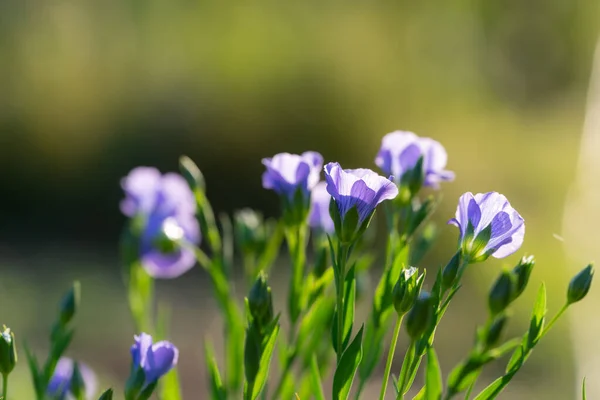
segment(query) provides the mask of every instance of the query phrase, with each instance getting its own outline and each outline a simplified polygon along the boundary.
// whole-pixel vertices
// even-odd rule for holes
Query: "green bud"
[[[179,168],[182,175],[185,179],[192,190],[198,189],[203,192],[205,192],[205,180],[203,175],[200,170],[197,166],[189,157],[185,156],[181,156],[179,160]]]
[[[435,314],[434,313],[434,302],[432,297],[429,292],[421,291],[414,305],[407,314],[406,329],[408,334],[412,340],[417,340],[425,331],[431,323]]]
[[[17,355],[15,339],[14,334],[10,329],[3,325],[3,331],[0,335],[0,373],[4,376],[10,374],[14,368],[17,362]]]
[[[507,306],[511,303],[514,298],[515,288],[516,284],[514,275],[509,271],[503,271],[494,283],[490,291],[488,298],[488,304],[490,313],[494,316],[505,310]]]
[[[402,175],[400,184],[401,188],[406,188],[411,199],[418,193],[422,186],[424,181],[423,156],[421,156],[415,165],[411,170],[407,171]]]
[[[462,252],[458,251],[444,268],[442,274],[442,287],[444,291],[451,287],[455,282],[461,262],[461,253]]]
[[[498,342],[505,326],[508,318],[505,314],[500,314],[495,317],[488,329],[485,336],[485,348],[489,349],[496,345]]]
[[[262,214],[249,208],[245,208],[234,213],[234,229],[236,241],[243,254],[260,254],[264,249],[267,238],[266,226],[264,224],[264,219]]]
[[[85,396],[85,385],[79,366],[76,361],[73,366],[73,371],[71,379],[70,390],[71,393],[75,399],[83,399]]]
[[[261,271],[258,276],[249,293],[248,299],[248,303],[251,315],[259,327],[266,328],[273,319],[273,308],[271,290],[267,282],[267,277],[265,273]]]
[[[417,268],[411,267],[402,271],[394,287],[392,294],[394,307],[398,315],[403,315],[409,311],[413,306],[417,298],[424,278],[423,274],[418,277]]]
[[[582,270],[576,275],[571,279],[568,289],[567,296],[567,300],[568,304],[572,304],[581,300],[586,296],[590,288],[593,279],[594,271],[593,265],[590,264]]]
[[[67,325],[73,318],[76,313],[79,306],[80,300],[80,283],[77,281],[75,281],[72,287],[65,295],[62,299],[60,305],[60,325],[63,327]]]
[[[526,287],[535,264],[535,260],[534,256],[524,256],[519,262],[513,269],[512,272],[516,277],[514,299],[518,298],[522,294]]]
[[[113,400],[113,389],[108,389],[103,393],[99,399],[100,400]]]
[[[286,196],[281,196],[283,215],[283,220],[288,227],[294,227],[305,223],[307,219],[310,208],[310,193],[307,194],[302,188],[298,188],[291,199]]]

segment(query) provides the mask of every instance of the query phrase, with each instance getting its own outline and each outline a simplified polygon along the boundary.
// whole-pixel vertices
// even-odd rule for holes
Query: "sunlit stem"
[[[3,393],[2,399],[7,399],[8,380],[8,374],[4,374],[2,375],[3,385],[3,389],[2,393]]]
[[[396,320],[391,346],[389,350],[381,389],[379,399],[384,400],[386,392],[391,371],[392,364],[394,357],[395,350],[398,339],[403,317],[404,316],[399,316]]]
[[[542,332],[540,336],[540,339],[550,330],[555,323],[562,315],[567,309],[569,305],[568,303],[564,305],[563,306],[559,311],[545,327]]]
[[[344,306],[344,295],[345,291],[344,288],[346,269],[346,265],[349,253],[349,249],[350,245],[340,243],[338,248],[337,263],[338,272],[337,276],[338,284],[336,285],[337,289],[337,297],[336,301],[337,311],[337,347],[336,351],[337,355],[337,364],[339,364],[342,355],[343,347]]]

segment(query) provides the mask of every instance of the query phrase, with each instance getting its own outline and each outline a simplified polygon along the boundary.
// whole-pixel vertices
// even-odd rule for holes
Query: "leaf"
[[[269,272],[278,254],[283,240],[284,234],[284,225],[283,221],[279,221],[274,232],[270,236],[269,240],[267,243],[264,251],[261,255],[258,261],[257,271],[263,270],[267,273]]]
[[[269,369],[273,351],[280,329],[280,325],[277,323],[272,329],[270,333],[264,341],[262,352],[259,363],[259,367],[253,383],[252,384],[252,389],[249,399],[255,400],[258,398],[266,382],[269,375]]]
[[[582,400],[587,400],[586,391],[586,379],[584,376],[582,384]]]
[[[537,343],[541,337],[543,330],[546,311],[546,290],[545,285],[543,282],[540,287],[532,313],[528,335],[529,337],[528,345],[528,349],[533,348]]]
[[[489,385],[481,392],[476,396],[474,400],[488,400],[495,399],[498,395],[508,384],[512,378],[514,374],[512,373],[500,377]]]
[[[364,326],[363,324],[354,339],[343,354],[334,373],[333,384],[333,400],[346,400],[348,397],[357,368],[362,358],[362,338]]]
[[[300,326],[298,330],[297,339],[295,344],[298,349],[298,353],[305,358],[305,361],[308,365],[311,356],[323,342],[323,336],[328,328],[334,314],[335,300],[330,296],[327,297],[323,296],[317,299],[313,305],[303,317],[300,321]]]
[[[177,368],[172,368],[160,381],[160,400],[181,400],[182,398],[180,390],[180,384],[179,379],[178,372]]]
[[[24,343],[24,348],[26,355],[29,369],[31,374],[32,380],[36,394],[36,397],[39,399],[43,397],[45,386],[42,380],[42,376],[39,369],[37,359],[33,353],[31,352],[27,343]]]
[[[342,355],[349,342],[351,337],[354,317],[356,288],[355,271],[355,266],[351,267],[346,276],[344,287],[345,291],[343,307],[344,307],[343,313],[344,317],[343,322],[343,328]],[[335,310],[333,317],[332,330],[332,342],[334,350],[338,349],[337,340],[337,329],[338,331],[337,314],[338,310]]]
[[[423,400],[425,399],[426,387],[427,386],[423,386],[419,392],[415,396],[412,400]]]
[[[224,271],[227,276],[230,276],[233,264],[234,254],[234,247],[233,228],[231,220],[228,214],[224,213],[219,213],[219,219],[222,230],[222,255],[224,267]]]
[[[98,400],[112,400],[113,398],[113,389],[108,389],[102,394]]]
[[[438,359],[435,351],[433,347],[429,347],[427,351],[427,363],[425,379],[425,400],[438,400],[441,398],[443,391],[442,375]]]
[[[215,400],[225,400],[227,397],[226,389],[223,385],[222,381],[216,360],[213,347],[211,343],[206,339],[204,344],[205,352],[205,362],[208,370],[209,376],[209,380],[211,391],[211,398]]]
[[[314,395],[316,400],[325,400],[325,396],[323,390],[317,358],[314,353],[311,362],[311,374],[312,392]]]

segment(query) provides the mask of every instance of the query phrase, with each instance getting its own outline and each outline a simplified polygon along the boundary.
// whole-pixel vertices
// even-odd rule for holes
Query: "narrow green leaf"
[[[269,272],[278,254],[283,240],[284,234],[284,225],[283,221],[279,221],[276,226],[275,231],[271,234],[264,251],[260,256],[258,263],[257,271],[263,270],[267,273]]]
[[[344,286],[345,289],[344,304],[343,334],[342,351],[347,347],[351,337],[354,318],[356,289],[355,268],[354,266],[347,272],[346,279]],[[337,350],[337,310],[333,314],[332,335],[332,340],[333,348]]]
[[[160,390],[160,398],[166,400],[181,400],[180,384],[178,374],[177,368],[173,368],[161,379],[159,384]],[[168,329],[171,312],[170,307],[164,303],[159,303],[157,317],[156,336],[157,340],[165,340],[168,336]]]
[[[216,360],[213,347],[211,343],[206,339],[204,344],[205,352],[205,362],[209,373],[209,377],[211,392],[211,398],[215,400],[225,400],[227,397],[226,389],[223,385],[222,381]]]
[[[354,377],[359,364],[362,358],[362,338],[364,326],[363,324],[354,339],[343,354],[334,374],[333,385],[333,400],[345,400],[348,398]]]
[[[582,400],[587,400],[586,391],[586,379],[584,376],[582,383]]]
[[[273,351],[280,329],[279,324],[276,324],[265,341],[263,350],[260,358],[259,369],[254,381],[251,399],[256,400],[259,396],[266,382],[269,375],[269,369]]]
[[[528,347],[529,349],[535,346],[540,338],[543,330],[546,311],[546,290],[545,285],[543,282],[540,287],[532,313],[528,335],[529,337]]]
[[[425,400],[438,400],[441,398],[443,391],[442,375],[438,359],[435,351],[433,347],[429,347],[427,351],[427,363],[425,381]]]
[[[102,394],[98,400],[112,400],[113,398],[113,389],[108,389]]]
[[[474,400],[490,400],[495,399],[508,384],[512,378],[514,374],[508,374],[498,378],[489,385],[481,392],[476,396]]]
[[[425,395],[426,391],[426,386],[423,386],[419,392],[415,396],[412,400],[424,400],[426,399]]]
[[[323,390],[317,358],[314,353],[311,362],[311,371],[312,391],[316,400],[325,400],[325,396]]]

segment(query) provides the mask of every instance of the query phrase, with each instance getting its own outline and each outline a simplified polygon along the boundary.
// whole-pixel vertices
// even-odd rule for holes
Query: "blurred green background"
[[[0,321],[12,327],[21,345],[26,339],[41,358],[47,349],[47,334],[60,294],[78,277],[83,284],[83,306],[70,354],[93,366],[105,384],[123,385],[129,366],[129,347],[134,332],[128,316],[117,251],[117,239],[124,220],[118,211],[119,179],[136,165],[154,165],[164,171],[175,170],[181,153],[194,158],[206,176],[209,196],[218,212],[249,206],[277,216],[277,198],[260,187],[261,158],[283,151],[315,150],[347,167],[371,167],[382,136],[399,128],[437,139],[445,145],[456,182],[443,185],[444,200],[436,217],[441,226],[441,239],[422,266],[435,269],[450,256],[456,239],[455,228],[445,226],[461,193],[497,190],[506,195],[527,221],[527,236],[522,250],[511,258],[473,268],[439,335],[438,352],[446,371],[468,351],[476,324],[485,320],[485,293],[501,266],[510,266],[524,253],[534,253],[539,261],[528,294],[516,303],[511,334],[524,332],[532,298],[541,280],[547,281],[551,313],[560,307],[569,275],[559,236],[565,195],[574,175],[593,51],[598,34],[599,2],[592,0],[516,0],[337,2],[265,2],[259,4],[184,0],[3,0],[0,4],[0,195],[3,212],[0,217]],[[159,283],[159,297],[174,306],[171,337],[181,349],[180,369],[186,399],[205,399],[202,339],[207,333],[219,342],[220,322],[204,275],[198,268],[178,280]],[[575,377],[565,320],[539,347],[503,399],[564,399],[574,397]],[[31,399],[23,351],[12,399]],[[284,258],[273,279],[285,279],[287,265]],[[490,374],[499,374],[504,366],[499,364]]]

